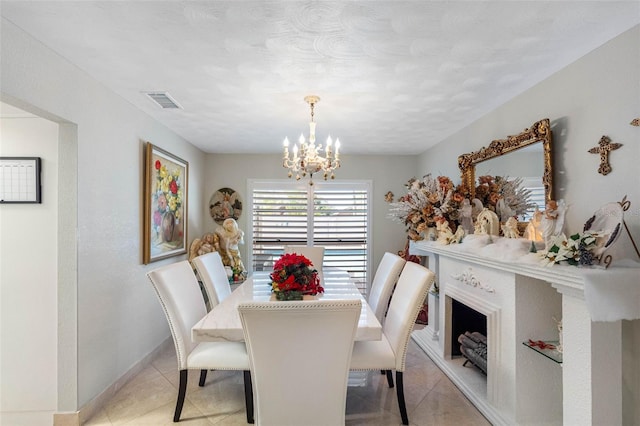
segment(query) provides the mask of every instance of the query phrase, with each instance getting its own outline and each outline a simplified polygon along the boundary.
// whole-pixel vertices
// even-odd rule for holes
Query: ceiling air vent
[[[147,96],[155,103],[163,109],[184,109],[166,92],[142,92]]]

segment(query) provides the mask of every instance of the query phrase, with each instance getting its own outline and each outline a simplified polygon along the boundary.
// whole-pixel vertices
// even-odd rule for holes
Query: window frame
[[[369,290],[372,270],[373,232],[373,224],[372,219],[373,205],[372,192],[373,184],[372,180],[347,180],[314,182],[313,186],[309,185],[308,180],[293,181],[288,179],[247,179],[248,207],[246,211],[251,213],[247,220],[248,228],[246,234],[247,240],[251,245],[248,249],[248,261],[245,266],[253,273],[254,265],[254,252],[253,248],[254,234],[253,218],[254,210],[254,190],[265,189],[283,189],[304,190],[307,194],[307,217],[313,217],[314,209],[314,203],[309,201],[309,195],[313,195],[316,190],[332,190],[348,188],[366,192],[367,196],[366,209],[366,261],[365,275],[361,290],[366,295]],[[313,226],[309,226],[309,222],[307,220],[307,241],[313,241]]]

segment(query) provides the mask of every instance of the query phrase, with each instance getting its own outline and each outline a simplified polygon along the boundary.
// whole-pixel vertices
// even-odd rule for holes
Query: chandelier
[[[332,137],[328,136],[324,150],[326,152],[324,157],[320,155],[323,149],[321,145],[316,145],[314,114],[314,106],[320,99],[317,95],[305,96],[304,100],[310,105],[311,115],[311,120],[309,124],[309,139],[307,142],[302,134],[299,139],[299,145],[294,145],[292,154],[289,153],[289,140],[285,137],[284,144],[283,167],[289,169],[287,176],[291,178],[295,172],[297,181],[309,174],[309,185],[313,185],[312,177],[315,173],[322,172],[325,180],[330,176],[333,180],[335,177],[334,170],[340,167],[339,151],[340,143],[338,138],[333,145]]]

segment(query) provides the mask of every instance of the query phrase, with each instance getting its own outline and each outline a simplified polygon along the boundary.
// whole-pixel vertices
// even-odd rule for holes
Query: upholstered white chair
[[[378,266],[373,280],[368,298],[368,303],[374,312],[376,317],[382,325],[393,289],[406,262],[403,258],[390,252],[386,252]]]
[[[351,363],[351,370],[386,370],[389,381],[389,386],[393,388],[393,382],[391,376],[391,370],[396,370],[396,383],[397,397],[403,425],[409,424],[404,395],[403,380],[407,348],[416,317],[425,300],[427,293],[435,278],[434,273],[421,265],[408,261],[403,268],[392,296],[383,329],[382,341],[361,341],[355,342]]]
[[[202,282],[210,304],[211,308],[220,303],[231,294],[231,290],[228,278],[219,252],[212,252],[194,258],[192,262]]]
[[[323,264],[324,257],[325,247],[321,246],[314,246],[310,247],[306,246],[284,246],[284,253],[294,253],[305,256],[310,260],[317,271],[322,272]]]
[[[251,382],[251,377],[249,371],[249,359],[245,344],[240,342],[210,342],[194,343],[191,339],[191,329],[200,319],[206,315],[206,308],[198,282],[188,261],[180,261],[146,273],[155,290],[167,319],[174,342],[180,375],[179,389],[174,416],[174,423],[179,421],[184,401],[187,386],[188,370],[194,369],[201,370],[199,385],[204,386],[208,369],[222,370],[244,370],[245,390],[245,398],[248,422],[253,424],[253,402]]]
[[[357,300],[316,300],[310,301],[264,302],[241,303],[238,308],[242,323],[251,365],[252,382],[254,387],[256,424],[262,426],[313,426],[344,425],[345,421],[347,383],[354,338],[361,310],[361,302]]]

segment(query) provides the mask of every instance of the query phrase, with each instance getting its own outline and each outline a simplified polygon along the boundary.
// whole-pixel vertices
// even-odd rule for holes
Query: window
[[[252,243],[251,264],[254,271],[271,270],[274,262],[281,256],[285,245],[321,245],[325,247],[324,267],[339,267],[348,271],[355,280],[361,291],[366,292],[368,277],[370,230],[369,208],[371,187],[370,182],[357,181],[323,182],[309,186],[307,181],[298,182],[286,180],[270,181],[249,180],[249,187],[252,222],[250,239]]]
[[[533,203],[540,211],[544,211],[546,209],[545,200],[545,189],[541,182],[541,178],[529,177],[523,177],[522,180],[522,188],[528,189],[530,193],[529,201]],[[531,220],[535,211],[535,207],[528,210],[519,220],[523,222]]]

